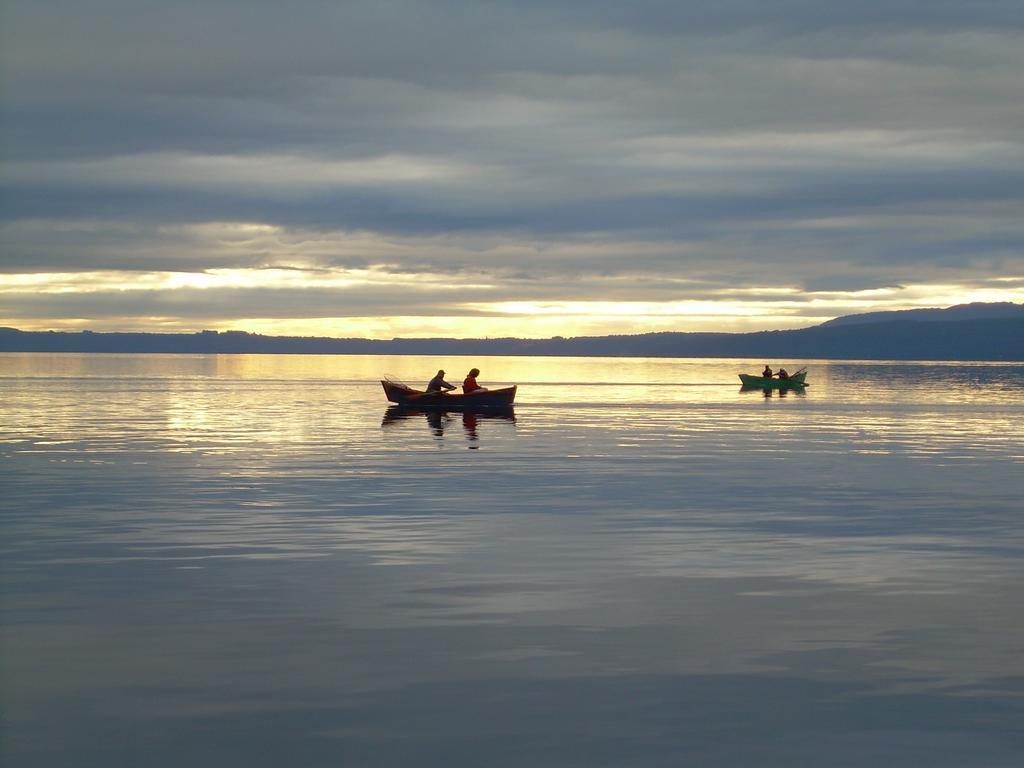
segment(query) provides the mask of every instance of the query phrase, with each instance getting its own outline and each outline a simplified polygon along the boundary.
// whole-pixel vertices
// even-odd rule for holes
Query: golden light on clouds
[[[0,295],[24,292],[62,294],[140,291],[172,291],[182,289],[212,290],[217,289],[247,289],[324,288],[346,290],[375,285],[400,286],[412,290],[486,290],[489,286],[483,282],[453,285],[447,276],[394,274],[371,269],[319,269],[315,270],[266,268],[262,269],[211,269],[200,272],[143,272],[105,271],[17,274],[0,277]]]
[[[396,338],[541,338],[609,335],[680,331],[714,331],[741,332],[761,330],[761,325],[751,318],[724,318],[717,322],[697,319],[690,322],[679,317],[634,316],[627,319],[592,315],[528,316],[515,317],[471,315],[452,317],[398,315],[391,317],[353,317],[321,318],[314,320],[285,320],[262,318],[247,318],[217,330],[249,330],[267,335],[314,336],[385,339]],[[778,328],[795,328],[809,325],[801,317],[778,323]]]
[[[789,254],[750,261],[737,256],[729,240],[713,246],[671,241],[588,237],[519,239],[490,233],[402,235],[361,230],[305,228],[241,219],[156,224],[38,219],[0,224],[0,235],[11,242],[37,240],[39,251],[72,247],[89,263],[135,263],[140,268],[18,271],[0,274],[0,324],[31,330],[59,329],[192,331],[205,328],[279,334],[373,337],[608,335],[666,331],[713,331],[740,332],[807,327],[843,314],[996,301],[1024,302],[1024,277],[1008,263],[977,277],[962,269],[944,273],[959,279],[904,281],[904,271],[882,265],[867,283],[886,287],[856,287],[861,277],[848,265],[821,275],[799,266],[818,266],[818,253]],[[823,287],[812,290],[791,277],[794,272]],[[924,278],[943,278],[941,270]]]
[[[760,305],[754,302],[747,303],[728,300],[716,301],[641,302],[637,301],[610,302],[606,301],[560,301],[556,302],[522,301],[465,304],[461,306],[480,314],[517,315],[536,317],[545,316],[618,318],[659,317],[689,318],[750,316],[762,314],[763,310]]]
[[[513,337],[536,338],[676,331],[711,331],[740,332],[807,327],[843,314],[942,306],[973,302],[1024,302],[1024,278],[1003,277],[981,288],[948,284],[919,284],[843,292],[807,292],[793,286],[690,288],[684,280],[674,286],[680,295],[695,290],[702,297],[671,300],[607,300],[528,298],[529,291],[546,292],[544,282],[501,286],[478,275],[394,272],[382,268],[226,268],[187,272],[97,270],[93,271],[10,274],[0,277],[0,324],[31,330],[126,330],[191,332],[205,328],[281,335],[371,338],[416,337]],[[90,316],[88,311],[54,311],[50,317],[27,315],[5,309],[8,303],[17,306],[19,297],[36,302],[52,301],[55,310],[67,303],[86,302],[91,299],[110,306],[110,311]],[[599,291],[611,285],[621,292],[625,279],[607,278],[589,289]],[[141,301],[144,308],[122,313],[117,310],[119,300]],[[518,291],[524,298],[508,297]]]
[[[319,230],[280,226],[253,220],[223,220],[159,225],[151,229],[127,223],[104,227],[86,219],[71,221],[31,220],[0,226],[8,237],[50,237],[55,248],[71,242],[85,249],[98,232],[105,232],[94,253],[119,252],[124,261],[135,251],[118,251],[123,236],[131,250],[145,242],[140,267],[164,259],[181,265],[176,269],[104,269],[28,271],[0,274],[0,324],[30,330],[160,331],[237,330],[274,335],[374,338],[413,337],[547,337],[679,331],[744,332],[807,327],[843,314],[996,301],[1024,302],[1024,277],[989,277],[970,284],[923,282],[862,289],[807,290],[797,283],[774,278],[774,262],[736,281],[662,269],[663,265],[701,256],[690,244],[658,241],[601,241],[589,237],[561,240],[515,240],[487,234],[402,236],[359,230]],[[398,156],[363,165],[348,163],[319,171],[334,184],[341,173],[425,176],[442,170]],[[303,160],[272,158],[250,170],[229,159],[213,165],[222,173],[306,172]],[[146,172],[145,158],[137,158],[118,172]],[[703,258],[731,263],[728,249]],[[200,165],[185,157],[182,173],[197,171]],[[196,253],[196,267],[189,268],[188,257]]]

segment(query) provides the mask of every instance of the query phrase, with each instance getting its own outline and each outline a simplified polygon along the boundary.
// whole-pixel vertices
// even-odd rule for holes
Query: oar
[[[435,396],[440,395],[442,396],[448,393],[445,391],[428,391],[424,392],[419,392],[411,394],[406,397],[406,400],[414,400],[426,396]]]

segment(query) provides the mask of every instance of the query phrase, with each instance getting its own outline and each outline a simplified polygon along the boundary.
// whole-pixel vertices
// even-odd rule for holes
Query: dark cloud
[[[0,264],[2,271],[183,270],[299,265],[305,268],[382,265],[397,273],[450,271],[455,277],[478,273],[514,285],[516,277],[578,276],[564,298],[591,276],[632,275],[638,302],[660,294],[649,277],[805,287],[877,286],[1024,274],[1024,115],[1017,106],[1024,101],[1024,12],[1019,2],[870,2],[840,5],[803,0],[699,2],[464,2],[460,0],[292,3],[93,0],[41,3],[13,0],[5,5],[0,64],[3,81]],[[279,228],[282,235],[229,247],[204,229],[184,236],[179,229],[223,222],[257,223]],[[353,231],[376,237],[363,250],[330,246]],[[296,243],[311,234],[324,240],[317,249]]]

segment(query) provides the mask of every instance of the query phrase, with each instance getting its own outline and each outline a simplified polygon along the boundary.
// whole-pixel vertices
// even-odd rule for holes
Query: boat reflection
[[[805,396],[807,389],[807,385],[802,385],[783,387],[763,387],[755,385],[742,385],[739,389],[740,393],[762,392],[765,398],[769,398],[776,396],[783,398],[792,392],[799,396]]]
[[[398,423],[416,421],[422,417],[435,437],[442,438],[450,427],[460,422],[471,449],[478,447],[480,423],[488,421],[502,421],[514,424],[516,420],[513,407],[481,411],[461,410],[453,412],[436,409],[419,410],[401,405],[394,405],[387,408],[382,420],[382,428]]]

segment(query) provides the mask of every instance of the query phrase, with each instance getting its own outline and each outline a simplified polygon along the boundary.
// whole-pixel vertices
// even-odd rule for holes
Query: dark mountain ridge
[[[825,327],[833,327],[841,325],[855,325],[894,321],[943,322],[989,319],[1024,318],[1024,306],[1009,302],[975,302],[946,308],[927,308],[908,310],[873,312],[841,316],[821,324]]]

